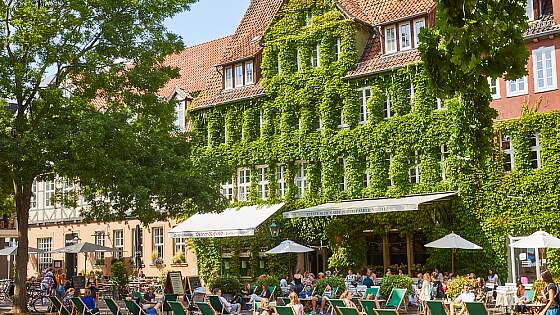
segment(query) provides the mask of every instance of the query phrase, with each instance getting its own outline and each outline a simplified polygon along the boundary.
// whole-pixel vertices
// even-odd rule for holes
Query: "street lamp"
[[[273,238],[277,238],[279,236],[280,232],[280,226],[274,221],[272,221],[269,227],[269,229],[270,233]]]

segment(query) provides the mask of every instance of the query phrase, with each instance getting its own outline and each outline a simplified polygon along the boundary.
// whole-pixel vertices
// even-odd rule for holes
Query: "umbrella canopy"
[[[515,248],[560,248],[560,239],[557,238],[544,231],[537,231],[531,235],[523,238],[511,244],[510,243],[510,247]]]
[[[53,250],[49,252],[52,253],[75,253],[73,254],[81,253],[104,252],[112,252],[115,250],[112,248],[98,245],[90,243],[84,242],[85,243],[80,243],[71,245]]]
[[[277,246],[270,250],[265,253],[268,254],[274,254],[295,253],[302,253],[314,251],[314,249],[298,244],[290,240],[287,240],[282,242]]]
[[[18,247],[17,246],[13,246],[11,247],[7,247],[0,250],[0,256],[10,256],[17,255],[17,251]],[[35,248],[29,247],[28,250],[28,254],[36,254],[44,252]]]
[[[466,249],[479,250],[483,248],[471,242],[452,232],[444,237],[429,243],[424,246],[426,247],[437,248],[460,249]]]

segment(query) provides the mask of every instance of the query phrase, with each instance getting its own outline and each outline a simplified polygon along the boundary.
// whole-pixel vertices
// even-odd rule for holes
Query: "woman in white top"
[[[287,306],[291,306],[295,315],[305,315],[305,312],[304,307],[300,302],[297,293],[293,292],[291,292],[289,296],[290,300],[290,304]]]
[[[428,301],[432,299],[433,292],[433,288],[432,279],[429,273],[425,273],[423,276],[423,280],[419,295],[419,299],[423,309],[423,315],[427,314],[427,308],[426,301]]]

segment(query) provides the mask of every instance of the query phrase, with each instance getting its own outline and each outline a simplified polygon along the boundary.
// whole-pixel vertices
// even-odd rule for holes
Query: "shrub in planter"
[[[467,277],[459,276],[449,281],[448,280],[446,295],[452,299],[454,299],[460,295],[464,286],[467,285],[471,287],[471,288],[474,287],[475,281],[474,279],[470,279]]]
[[[260,289],[262,285],[271,286],[275,286],[279,287],[279,279],[275,277],[271,276],[268,276],[264,277],[260,277],[255,281],[255,285],[257,289],[257,293],[260,293],[261,290]],[[279,290],[279,288],[276,289]],[[278,293],[278,292],[279,291],[275,292]]]
[[[129,277],[128,270],[122,260],[115,260],[111,265],[111,270],[110,282],[116,293],[117,291],[121,298],[127,294],[127,289],[128,281]]]
[[[236,294],[240,292],[242,285],[237,277],[231,276],[220,276],[222,277],[217,277],[209,281],[208,285],[211,291],[217,288],[220,288],[223,294]]]
[[[414,283],[410,277],[403,275],[392,275],[390,276],[384,276],[380,284],[380,290],[383,297],[388,298],[393,288],[400,288],[407,289],[407,296],[413,293],[412,284]]]
[[[327,286],[328,283],[332,288],[338,288],[337,295],[339,295],[344,291],[345,287],[345,283],[343,278],[341,277],[335,276],[331,276],[320,280],[317,282],[317,286],[316,288],[317,294],[322,295],[326,286]]]

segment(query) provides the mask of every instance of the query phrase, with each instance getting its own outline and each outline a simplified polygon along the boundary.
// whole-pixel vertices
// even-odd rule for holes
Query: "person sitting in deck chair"
[[[214,294],[219,297],[220,301],[222,304],[226,312],[230,314],[239,314],[241,310],[241,304],[239,303],[231,303],[225,298],[222,295],[221,289],[217,288],[214,290]]]

